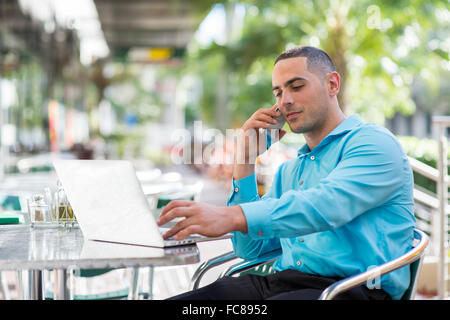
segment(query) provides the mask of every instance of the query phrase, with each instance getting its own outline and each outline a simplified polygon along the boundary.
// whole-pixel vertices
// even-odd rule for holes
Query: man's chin
[[[306,133],[311,131],[313,126],[300,125],[290,124],[289,125],[289,126],[292,132],[299,134],[301,134]]]

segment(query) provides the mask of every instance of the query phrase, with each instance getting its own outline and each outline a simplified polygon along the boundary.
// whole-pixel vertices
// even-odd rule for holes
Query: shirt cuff
[[[232,189],[229,197],[227,203],[228,206],[235,205],[247,202],[255,201],[259,199],[259,195],[258,194],[257,189],[256,174],[251,175],[246,177],[235,181],[232,177]]]
[[[245,216],[247,222],[248,234],[252,239],[259,240],[270,239],[274,237],[274,232],[272,224],[271,213],[270,205],[271,199],[263,199],[263,200],[251,202],[240,204]]]

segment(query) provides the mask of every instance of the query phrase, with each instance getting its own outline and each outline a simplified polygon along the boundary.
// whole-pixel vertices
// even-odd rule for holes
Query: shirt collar
[[[330,142],[339,136],[353,129],[357,126],[363,122],[358,114],[353,114],[346,119],[342,122],[323,139],[315,149],[320,146],[322,147]],[[298,157],[310,152],[309,146],[305,143],[298,151]]]

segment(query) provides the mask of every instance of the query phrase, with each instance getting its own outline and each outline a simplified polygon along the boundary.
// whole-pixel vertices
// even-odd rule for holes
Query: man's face
[[[298,133],[307,133],[320,128],[324,122],[328,115],[328,108],[329,102],[327,89],[318,75],[307,70],[307,57],[296,57],[278,61],[274,67],[272,75],[272,79],[273,93],[276,98],[276,104],[286,119],[292,131]]]

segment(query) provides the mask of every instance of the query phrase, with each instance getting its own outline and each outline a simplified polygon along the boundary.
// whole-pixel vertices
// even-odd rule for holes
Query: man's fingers
[[[259,115],[260,114],[264,114],[272,117],[276,117],[280,115],[281,113],[276,111],[277,107],[275,105],[274,107],[267,109],[261,109],[257,111]]]
[[[164,215],[168,212],[174,208],[179,207],[188,207],[194,204],[195,203],[194,201],[186,200],[172,200],[164,207],[160,214],[160,217]]]
[[[167,212],[163,215],[161,217],[161,214],[157,220],[157,224],[160,226],[163,225],[172,220],[175,218],[182,217],[186,217],[190,216],[194,213],[193,210],[192,211],[190,207],[183,207],[179,206],[181,207],[176,207]]]
[[[164,234],[163,237],[165,239],[169,238],[175,235],[181,231],[182,230],[189,226],[189,222],[190,224],[192,219],[187,218],[179,222],[173,227]]]
[[[181,240],[192,234],[200,234],[201,232],[201,227],[198,225],[191,225],[187,227],[178,232],[174,237],[175,240]]]
[[[274,118],[279,116],[282,114],[271,108],[267,108],[269,109],[260,109],[253,114],[246,122],[242,128],[246,131],[250,129],[267,128],[272,124],[276,124],[277,122]]]
[[[270,122],[269,124],[268,122],[254,119],[252,124],[253,130],[255,130],[259,128],[268,128],[270,126]]]
[[[273,117],[267,114],[260,114],[256,116],[255,115],[255,120],[262,121],[262,122],[266,122],[274,124],[278,123],[277,122]]]

